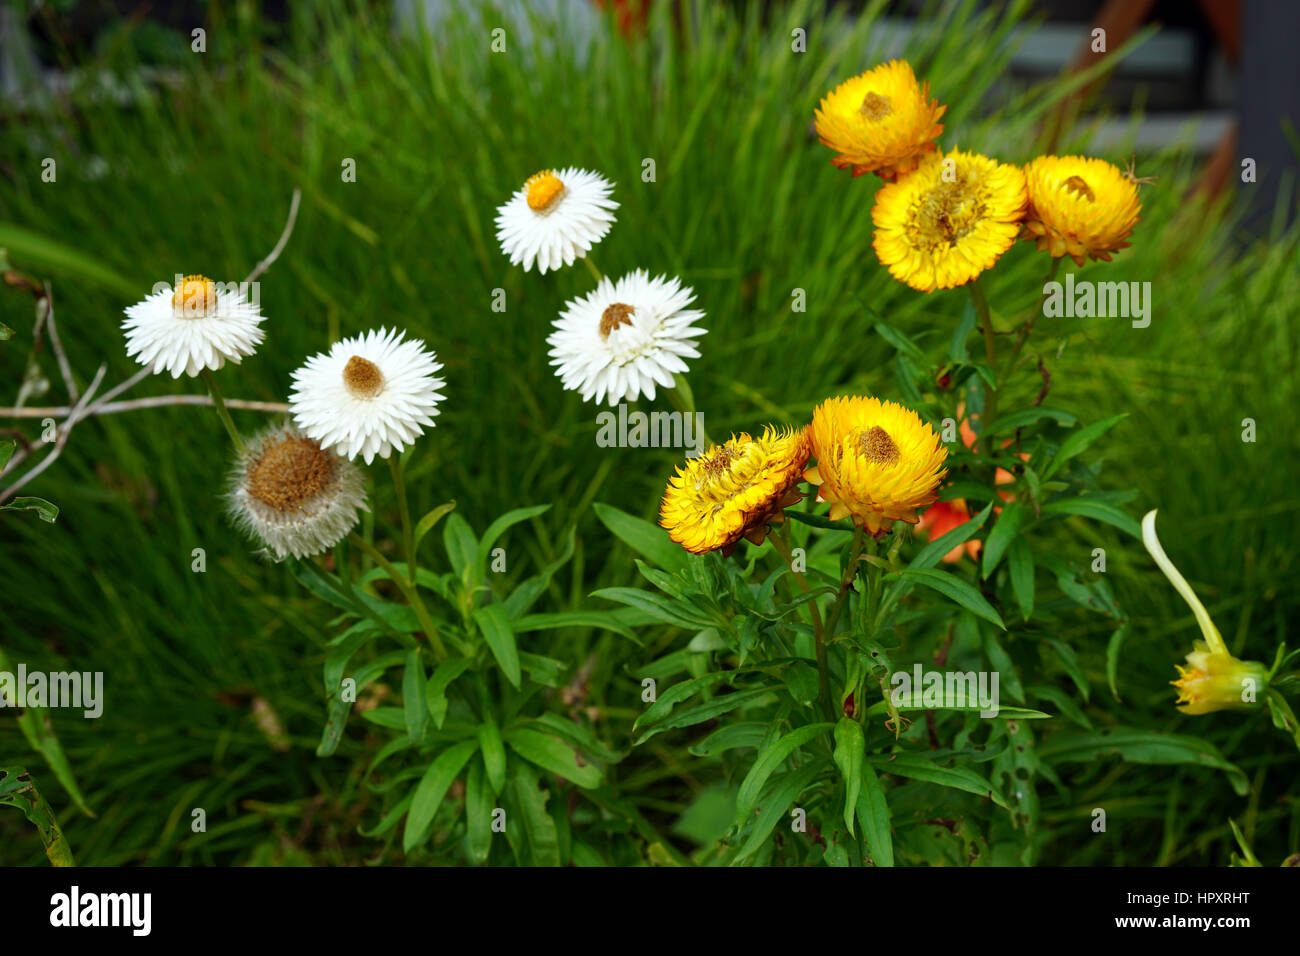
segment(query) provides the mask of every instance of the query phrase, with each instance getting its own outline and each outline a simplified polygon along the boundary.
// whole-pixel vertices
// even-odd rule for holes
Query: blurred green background
[[[963,290],[921,296],[892,281],[870,250],[874,177],[851,178],[831,167],[810,126],[820,96],[886,55],[881,3],[852,12],[806,3],[655,8],[643,32],[563,3],[520,24],[490,4],[464,5],[423,30],[382,4],[298,4],[269,17],[253,3],[202,5],[207,52],[192,54],[185,26],[129,16],[76,52],[65,84],[9,98],[0,121],[0,242],[16,271],[51,281],[61,336],[81,386],[106,362],[105,388],[134,373],[119,330],[123,307],[179,272],[240,279],[276,242],[295,187],[304,193],[296,231],[260,288],[268,336],[258,355],[219,374],[227,396],[284,402],[293,368],[337,337],[395,324],[428,341],[446,366],[447,396],[437,427],[417,444],[408,481],[417,515],[449,498],[477,529],[513,506],[555,502],[518,540],[527,552],[511,574],[528,575],[576,522],[578,554],[551,584],[548,611],[581,604],[595,587],[633,581],[632,557],[594,519],[593,500],[651,517],[676,456],[672,451],[595,448],[595,407],[562,390],[547,361],[545,337],[562,304],[591,285],[581,266],[544,276],[512,269],[494,242],[494,209],[533,171],[570,164],[599,170],[617,184],[618,222],[593,257],[607,275],[638,268],[678,275],[696,291],[708,331],[688,378],[711,434],[805,420],[821,398],[858,390],[897,399],[890,346],[872,331],[871,309],[941,355],[965,301]],[[105,865],[401,862],[355,830],[371,820],[360,776],[379,739],[357,722],[333,759],[313,755],[324,713],[319,672],[328,616],[282,569],[258,561],[222,515],[226,436],[210,409],[166,408],[96,418],[78,425],[61,460],[26,489],[63,509],[52,527],[23,512],[0,519],[0,648],[32,668],[105,671],[106,707],[99,721],[54,711],[52,720],[96,819],[79,813],[8,716],[0,716],[0,764],[28,766],[57,812],[79,862]],[[1130,250],[1080,271],[1090,278],[1153,283],[1153,323],[1140,331],[1123,320],[1043,320],[1033,345],[1052,373],[1052,402],[1093,420],[1131,413],[1104,445],[1103,482],[1138,492],[1130,513],[1160,508],[1162,539],[1239,656],[1267,659],[1300,621],[1297,570],[1297,237],[1282,208],[1262,236],[1239,229],[1243,206],[1231,189],[1217,203],[1190,196],[1202,168],[1184,140],[1137,155],[1144,210]],[[1042,783],[1041,862],[1057,864],[1225,864],[1233,847],[1227,819],[1239,821],[1266,866],[1300,849],[1296,751],[1261,715],[1178,716],[1168,682],[1197,633],[1189,613],[1135,542],[1091,523],[1058,524],[1056,553],[1080,561],[1105,546],[1110,579],[1132,621],[1113,700],[1106,685],[1104,648],[1114,624],[1098,617],[1065,633],[1093,687],[1089,700],[1061,681],[1091,722],[1204,735],[1253,778],[1253,794],[1239,798],[1221,773],[1111,761],[1066,768],[1058,787]],[[904,52],[948,110],[942,142],[1022,163],[1042,151],[1050,122],[1081,77],[1018,82],[1006,70],[1033,4],[934,3]],[[536,636],[539,651],[590,669],[588,694],[609,739],[625,744],[640,687],[628,671],[686,639],[666,627],[646,634],[646,648],[580,630]],[[622,784],[668,829],[686,812],[683,847],[718,770],[668,734],[617,768]],[[1037,299],[1046,260],[1022,242],[987,277],[995,313],[1021,313]],[[28,365],[33,298],[18,288],[0,288],[0,319],[17,334],[0,348],[0,377],[10,402]],[[0,865],[45,862],[37,835],[18,812],[0,808]],[[1094,152],[1122,166],[1135,150],[1141,103],[1130,104],[1133,139],[1095,152],[1089,121],[1070,125],[1056,151]],[[198,391],[197,382],[150,378],[125,398]],[[52,386],[27,405],[65,403],[49,351],[36,358]],[[387,528],[397,523],[390,484],[378,479],[372,502]],[[1094,840],[1088,813],[1105,793],[1109,837]],[[509,22],[506,54],[490,53],[491,29]],[[191,808],[207,810],[207,833],[190,832]],[[207,573],[191,572],[192,548],[206,549]],[[1,422],[35,441],[37,421]],[[807,29],[807,53],[791,51],[793,29]],[[57,160],[57,182],[41,182],[43,158]],[[288,749],[268,730],[267,711],[284,727]],[[807,312],[791,312],[792,290],[806,290]],[[1258,441],[1241,441],[1244,418],[1257,422]],[[496,288],[506,290],[508,311],[490,311]],[[343,160],[355,160],[356,182],[342,180]],[[244,430],[266,417],[234,412]]]

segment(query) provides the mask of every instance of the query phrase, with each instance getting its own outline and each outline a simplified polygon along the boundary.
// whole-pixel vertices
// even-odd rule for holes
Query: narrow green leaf
[[[661,568],[670,571],[681,570],[687,568],[689,556],[687,552],[668,538],[666,531],[654,524],[602,503],[594,503],[592,507],[598,518],[606,528],[635,552]]]
[[[403,850],[408,853],[425,839],[445,794],[470,758],[479,748],[478,740],[470,740],[453,745],[443,752],[431,763],[415,789],[403,836]]]
[[[1004,506],[998,519],[987,537],[982,550],[982,578],[988,579],[1010,545],[1017,537],[1029,516],[1029,511],[1023,505],[1013,501]]]
[[[999,614],[973,586],[952,574],[930,569],[904,568],[899,573],[903,579],[928,587],[981,618],[988,621],[1005,630],[1005,626]]]
[[[1004,796],[997,792],[986,779],[973,771],[958,767],[944,767],[921,755],[907,754],[896,754],[891,757],[881,756],[868,758],[872,765],[883,772],[961,790],[991,799],[1000,806],[1010,809],[1010,805]]]
[[[521,669],[515,637],[503,605],[491,604],[474,610],[471,615],[498,664],[512,685],[517,688],[521,686]]]
[[[1011,544],[1007,552],[1008,567],[1012,589],[1023,618],[1027,621],[1032,617],[1035,595],[1034,570],[1034,561],[1032,551],[1023,537],[1017,537]]]
[[[835,744],[833,758],[842,775],[846,790],[843,812],[845,822],[851,835],[855,835],[854,815],[858,802],[862,784],[865,749],[865,739],[861,724],[848,717],[842,717],[835,726],[834,735]]]
[[[429,714],[437,728],[442,728],[448,707],[446,693],[448,686],[474,663],[470,657],[449,659],[439,665],[426,683],[426,701]]]
[[[413,532],[414,547],[418,550],[421,541],[436,525],[442,518],[455,509],[456,501],[448,501],[425,514],[416,525]]]
[[[428,719],[428,710],[426,698],[426,681],[424,668],[419,648],[413,648],[408,652],[403,680],[403,700],[407,733],[411,741],[417,745],[423,742]]]
[[[488,527],[478,545],[478,560],[481,565],[486,563],[492,551],[492,547],[500,536],[513,525],[540,515],[550,508],[550,504],[544,504],[511,510],[500,516]]]
[[[891,817],[883,788],[873,767],[864,761],[862,765],[862,785],[858,799],[857,812],[863,826],[863,835],[876,866],[892,867],[894,863]]]
[[[736,823],[741,825],[755,809],[761,789],[775,770],[793,753],[804,744],[818,736],[832,730],[834,725],[828,722],[823,722],[799,727],[778,738],[761,751],[738,789]]]
[[[486,861],[490,852],[492,835],[491,827],[494,805],[493,794],[486,784],[486,775],[482,760],[473,760],[470,765],[466,782],[466,808],[468,853],[472,862],[480,866]]]
[[[514,728],[505,733],[505,742],[521,757],[540,767],[565,778],[581,788],[590,789],[599,786],[602,774],[594,765],[579,766],[573,750],[555,737],[527,728]]]
[[[1128,413],[1122,413],[1083,428],[1071,434],[1061,445],[1043,476],[1044,481],[1049,480],[1063,465],[1089,447],[1116,425],[1128,417]]]
[[[500,731],[495,722],[489,718],[478,726],[478,737],[488,781],[493,795],[499,794],[505,786],[507,765],[506,754]]]

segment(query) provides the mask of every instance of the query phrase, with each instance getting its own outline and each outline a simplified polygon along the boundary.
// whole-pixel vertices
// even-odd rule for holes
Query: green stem
[[[819,682],[819,697],[828,714],[833,718],[834,715],[829,686],[829,674],[827,665],[825,631],[815,599],[805,602],[813,629]],[[775,531],[769,534],[769,539],[795,576],[796,581],[804,593],[809,593],[810,586],[804,573],[795,569],[792,551],[792,539],[788,518],[783,524],[779,525]]]
[[[590,255],[583,255],[582,260],[598,283],[603,282],[604,276],[595,264]]]
[[[438,661],[446,660],[448,656],[445,646],[441,640],[415,585],[408,582],[397,570],[390,561],[367,540],[354,532],[350,532],[348,539],[370,557],[393,581],[401,591],[414,611],[421,626]]]
[[[684,377],[679,373],[674,375],[674,385],[663,390],[671,403],[683,416],[694,415],[696,411],[693,392]],[[699,427],[699,436],[705,449],[713,443],[710,439],[702,422]]]
[[[403,553],[405,557],[407,582],[414,584],[416,572],[413,537],[413,532],[404,480],[403,467],[400,456],[396,452],[387,458],[397,495],[403,542]]]
[[[238,453],[242,454],[245,450],[245,445],[235,426],[224,401],[211,370],[204,368],[201,373],[203,379],[213,400],[214,406],[226,429]]]
[[[971,299],[983,334],[987,364],[996,380],[998,370],[996,337],[992,324],[989,305],[979,275],[969,285]],[[997,386],[990,385],[985,391],[985,397],[982,422],[984,431],[995,420],[997,405]]]
[[[1026,317],[1019,330],[1009,363],[1006,379],[1010,378],[1019,368],[1023,362],[1021,355],[1023,349],[1030,335],[1034,323],[1037,317],[1042,314],[1043,306],[1047,298],[1047,292],[1040,293],[1036,307]],[[1043,283],[1044,287],[1055,280],[1063,261],[1063,258],[1053,258],[1051,267]]]

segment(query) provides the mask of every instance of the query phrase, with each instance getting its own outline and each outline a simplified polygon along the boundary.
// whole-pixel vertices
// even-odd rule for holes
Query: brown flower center
[[[322,450],[318,443],[307,438],[287,434],[267,447],[248,469],[245,484],[248,495],[279,512],[292,512],[298,510],[304,503],[329,488],[334,479],[335,463],[332,455]]]
[[[1075,195],[1086,199],[1090,202],[1095,202],[1095,194],[1085,181],[1080,177],[1076,175],[1070,177],[1063,182],[1063,187]]]
[[[873,121],[877,121],[892,114],[892,106],[889,99],[874,92],[869,92],[865,96],[859,109],[860,114]]]
[[[200,275],[190,275],[184,277],[173,292],[172,301],[174,314],[181,317],[194,318],[204,317],[217,307],[216,287],[212,280]]]
[[[376,397],[384,388],[384,376],[378,367],[367,359],[354,355],[347,363],[343,372],[344,383],[351,395],[358,398],[367,399]]]
[[[632,323],[631,317],[634,312],[634,307],[621,303],[616,303],[607,307],[603,312],[599,330],[602,339],[607,339],[614,330],[623,325],[628,325]]]
[[[877,425],[861,434],[859,440],[862,454],[873,462],[883,464],[892,464],[898,461],[900,457],[900,451],[888,433],[881,427]]]

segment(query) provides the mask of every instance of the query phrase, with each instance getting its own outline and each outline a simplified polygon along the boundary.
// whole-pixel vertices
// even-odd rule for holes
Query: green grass
[[[1,125],[0,240],[18,269],[52,279],[63,340],[83,383],[105,361],[108,386],[133,373],[118,330],[123,306],[177,272],[243,277],[277,239],[293,188],[303,189],[302,212],[288,249],[261,282],[269,338],[257,356],[219,374],[226,395],[283,402],[293,368],[336,337],[394,323],[427,340],[446,366],[447,398],[436,429],[416,446],[408,482],[417,515],[450,498],[478,529],[512,506],[556,503],[515,538],[512,575],[524,575],[559,552],[561,534],[576,521],[579,550],[549,589],[548,611],[590,603],[588,592],[635,578],[629,552],[611,542],[589,506],[598,500],[651,516],[675,457],[668,451],[595,449],[595,409],[563,390],[547,363],[545,337],[562,304],[591,285],[581,266],[541,277],[511,268],[494,244],[494,208],[529,174],[551,165],[595,167],[617,183],[618,224],[592,255],[606,275],[639,267],[678,275],[696,290],[708,331],[688,379],[713,436],[774,422],[802,422],[827,395],[861,390],[895,398],[891,348],[871,330],[873,310],[934,351],[944,349],[965,301],[962,290],[922,297],[890,279],[871,252],[873,179],[839,173],[810,131],[814,106],[832,85],[878,60],[871,15],[850,24],[805,3],[740,20],[709,3],[675,30],[662,8],[648,38],[625,43],[604,26],[590,48],[572,51],[552,24],[535,23],[534,43],[489,53],[490,7],[470,9],[431,35],[399,38],[374,14],[330,6],[315,21],[302,11],[275,47],[237,19],[211,28],[208,54],[182,58],[176,85],[144,87],[127,41],[104,56],[137,94],[125,107],[81,91],[53,109]],[[326,615],[283,569],[259,563],[221,514],[226,436],[210,410],[170,408],[96,419],[79,426],[63,459],[29,489],[63,508],[53,528],[23,514],[0,521],[3,642],[11,657],[46,666],[106,671],[107,706],[99,722],[53,717],[96,820],[79,815],[9,721],[0,722],[0,765],[27,764],[55,809],[80,863],[400,862],[401,856],[357,835],[369,795],[358,778],[381,738],[355,725],[335,758],[317,759]],[[1187,206],[1195,163],[1173,150],[1141,158],[1144,208],[1133,246],[1090,277],[1153,282],[1155,319],[1144,331],[1117,320],[1043,320],[1032,344],[1052,368],[1054,401],[1095,419],[1130,412],[1104,449],[1105,486],[1138,489],[1131,514],[1159,506],[1164,545],[1208,605],[1234,652],[1265,659],[1300,619],[1296,580],[1297,340],[1289,320],[1300,292],[1296,231],[1242,248],[1230,209]],[[1042,781],[1041,862],[1073,864],[1226,864],[1233,816],[1267,865],[1300,848],[1295,750],[1260,717],[1180,718],[1167,683],[1196,633],[1189,614],[1137,544],[1082,522],[1061,526],[1056,552],[1082,562],[1100,545],[1133,627],[1123,650],[1117,703],[1105,687],[1106,622],[1082,623],[1065,633],[1093,687],[1086,711],[1094,722],[1191,733],[1211,739],[1260,785],[1248,799],[1213,772],[1107,761],[1072,766],[1058,789]],[[1009,89],[1002,80],[1007,31],[1029,11],[1025,3],[1002,15],[959,2],[935,7],[943,25],[907,53],[947,110],[943,141],[1021,163],[1040,151],[1039,124],[1067,88]],[[537,650],[592,669],[588,684],[607,739],[625,741],[640,701],[631,670],[688,639],[662,628],[642,648],[590,632],[538,635]],[[623,789],[666,831],[697,797],[716,798],[720,765],[690,757],[681,734],[656,740],[617,769]],[[987,278],[996,313],[1020,313],[1035,301],[1047,260],[1022,243]],[[30,299],[6,290],[0,319],[19,333],[0,349],[0,380],[17,383],[30,339]],[[1,863],[42,862],[37,832],[11,811],[0,815]],[[276,752],[250,712],[253,696],[266,700],[287,728],[293,747]],[[151,379],[132,395],[198,391],[197,383]],[[1093,839],[1088,812],[1110,806],[1112,839]],[[381,475],[373,492],[380,515],[394,518],[392,491]],[[791,53],[790,29],[808,28],[808,53]],[[58,182],[40,182],[42,157],[57,157]],[[207,810],[208,832],[190,833],[192,808]],[[1259,423],[1255,445],[1239,440],[1244,417]],[[207,573],[189,570],[195,547],[207,550]],[[807,312],[790,311],[793,289],[806,290]],[[508,311],[490,311],[496,288],[506,290]],[[356,183],[340,179],[345,158],[356,160]],[[257,427],[258,415],[234,412],[242,429]],[[655,160],[655,182],[642,182],[643,160]],[[1088,149],[1086,129],[1061,152]],[[38,404],[62,403],[57,384]]]

